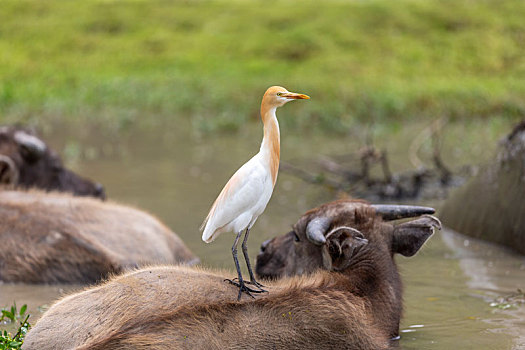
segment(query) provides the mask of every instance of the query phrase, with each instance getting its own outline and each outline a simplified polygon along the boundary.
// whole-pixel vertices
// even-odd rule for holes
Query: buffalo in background
[[[31,131],[23,127],[1,126],[0,131],[0,184],[12,188],[28,189],[33,187],[49,191],[53,190],[72,193],[81,196],[90,196],[105,199],[105,191],[102,185],[84,178],[65,168],[59,156]]]
[[[481,168],[477,176],[471,179],[462,187],[454,191],[441,207],[440,214],[444,225],[456,231],[473,237],[490,241],[510,247],[520,253],[525,255],[525,120],[515,127],[511,133],[502,140],[496,157],[488,164]]]
[[[223,274],[183,267],[164,266],[147,268],[115,277],[103,284],[63,298],[51,307],[29,332],[24,345],[24,349],[169,349],[227,349],[255,348],[262,349],[388,349],[391,338],[397,336],[402,307],[400,278],[392,255],[397,253],[407,256],[413,256],[441,223],[433,216],[423,216],[415,220],[395,225],[384,220],[415,216],[434,211],[428,208],[371,206],[363,202],[351,201],[336,201],[307,212],[297,223],[292,232],[267,242],[258,258],[257,271],[261,276],[277,278],[286,275],[303,275],[283,278],[267,282],[268,293],[251,298],[245,295],[237,302],[238,288],[224,282]]]
[[[69,194],[52,192],[48,193],[33,190],[28,192],[24,191],[0,191],[0,281],[34,283],[92,283],[129,268],[156,263],[175,264],[183,263],[194,264],[200,261],[186,246],[178,236],[154,217],[142,211],[129,207],[86,197],[75,197]]]

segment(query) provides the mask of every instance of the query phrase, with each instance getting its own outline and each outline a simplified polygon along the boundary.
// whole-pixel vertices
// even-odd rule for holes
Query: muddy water
[[[67,163],[76,170],[102,182],[106,187],[110,199],[149,211],[168,224],[202,260],[204,265],[229,269],[233,272],[230,250],[233,234],[224,234],[211,244],[204,244],[200,239],[199,226],[216,196],[231,174],[258,150],[261,134],[258,123],[252,123],[239,133],[214,136],[189,132],[189,124],[152,125],[115,132],[105,125],[72,126],[56,125],[46,131],[46,139],[65,155]],[[496,298],[525,288],[525,258],[490,245],[476,242],[451,232],[446,231],[435,235],[415,258],[398,258],[405,285],[405,316],[403,320],[400,347],[406,349],[525,349],[525,306],[502,310],[489,304]],[[257,222],[250,237],[250,256],[254,259],[261,241],[285,232],[305,210],[334,198],[336,194],[303,182],[281,172],[272,200],[267,209]],[[318,155],[340,154],[354,151],[363,141],[358,131],[345,136],[331,137],[295,132],[282,124],[282,160],[294,163]],[[6,306],[15,300],[19,306],[28,303],[33,323],[49,303],[61,295],[82,286],[48,286],[0,285],[0,306]],[[406,151],[414,134],[423,125],[412,125],[394,130],[394,139],[389,143],[380,133],[377,145],[388,147],[394,160],[394,171],[406,165]],[[461,163],[468,159],[483,159],[490,154],[470,140],[471,134],[466,134],[461,145],[445,150],[452,165]],[[461,135],[468,130],[489,140],[496,138],[485,128],[476,129],[471,125],[451,126],[450,135]]]

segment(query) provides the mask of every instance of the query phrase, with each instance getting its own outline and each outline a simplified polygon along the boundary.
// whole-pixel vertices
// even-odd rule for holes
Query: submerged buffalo
[[[74,197],[68,194],[50,193],[35,191],[0,191],[0,281],[34,283],[92,283],[115,273],[144,264],[161,263],[194,263],[198,260],[177,235],[152,216],[137,209],[84,197]]]
[[[441,207],[440,214],[444,225],[464,234],[474,237],[502,244],[525,255],[525,120],[515,127],[511,133],[501,142],[497,155],[490,163],[483,166],[477,175],[471,179],[462,187],[454,191]]]
[[[425,208],[411,208],[374,207],[361,202],[341,201],[326,204],[305,214],[295,226],[294,231],[267,243],[258,260],[257,271],[263,276],[277,277],[288,274],[309,274],[267,281],[268,293],[251,298],[245,294],[237,302],[238,288],[224,282],[224,274],[182,267],[153,267],[118,276],[99,286],[65,297],[50,308],[29,332],[24,345],[25,349],[190,349],[387,349],[390,345],[390,338],[397,335],[401,306],[401,283],[393,258],[394,252],[409,256],[416,253],[440,222],[430,215],[396,226],[382,221],[381,216],[387,219],[418,215],[430,211]],[[286,258],[284,253],[293,254],[291,259]],[[272,266],[279,267],[274,273]]]
[[[92,196],[105,199],[105,192],[103,186],[84,178],[65,168],[59,156],[53,151],[39,138],[26,128],[3,126],[0,130],[0,185],[26,189],[33,187],[49,191],[53,190],[67,192],[83,196]]]

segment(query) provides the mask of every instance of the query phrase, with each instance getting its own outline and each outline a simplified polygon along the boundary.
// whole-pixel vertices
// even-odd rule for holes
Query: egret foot
[[[268,293],[268,291],[262,288],[265,287],[265,286],[260,283],[256,281],[243,281],[245,285],[248,284],[256,286],[258,289],[259,287],[260,292],[264,292]],[[239,282],[235,282],[239,279],[236,277],[232,279],[225,279],[225,281],[234,282],[236,286],[238,283]]]
[[[230,279],[226,279],[223,281],[227,281],[231,284],[239,288],[238,301],[241,299],[241,296],[243,292],[250,296],[250,297],[255,298],[251,293],[263,293],[263,291],[261,290],[257,290],[247,287],[245,282],[241,280],[241,282],[238,282],[234,281],[236,278],[234,280]]]
[[[229,283],[239,287],[238,301],[239,301],[243,292],[254,298],[250,293],[262,293],[262,290],[257,290],[247,287],[242,277],[237,255],[237,245],[240,237],[243,231],[239,231],[232,247],[232,254],[237,272],[238,277],[237,278],[238,282],[234,281],[235,280],[226,279]],[[251,273],[250,276],[253,281],[253,273]]]
[[[249,282],[245,282],[251,284],[255,286],[261,290],[263,292],[269,292],[263,288],[266,287],[262,284],[258,282],[254,279]]]

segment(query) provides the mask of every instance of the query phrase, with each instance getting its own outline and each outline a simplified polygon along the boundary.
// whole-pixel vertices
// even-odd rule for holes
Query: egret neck
[[[280,134],[278,121],[276,115],[276,106],[270,106],[263,100],[261,107],[261,116],[264,127],[264,134],[259,153],[262,155],[263,160],[267,162],[271,174],[273,186],[275,186],[279,167],[280,153]]]

